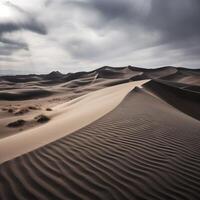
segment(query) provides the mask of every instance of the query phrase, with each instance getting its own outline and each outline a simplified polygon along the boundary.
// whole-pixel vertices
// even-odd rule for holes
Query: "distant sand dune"
[[[52,95],[52,92],[50,91],[39,89],[41,90],[36,89],[38,90],[31,90],[27,91],[29,90],[23,91],[25,90],[20,90],[15,93],[7,92],[0,92],[0,100],[17,101],[29,100],[31,99],[45,97]]]

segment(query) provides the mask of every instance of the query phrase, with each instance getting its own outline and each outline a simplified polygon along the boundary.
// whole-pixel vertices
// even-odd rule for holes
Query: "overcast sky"
[[[200,68],[200,0],[35,0],[31,1],[27,0],[12,0],[8,1],[0,0],[0,73],[47,73],[53,70],[59,70],[62,72],[70,72],[94,69],[94,68],[106,65],[115,66],[122,66],[131,65],[141,67],[156,67],[170,65],[194,68]]]

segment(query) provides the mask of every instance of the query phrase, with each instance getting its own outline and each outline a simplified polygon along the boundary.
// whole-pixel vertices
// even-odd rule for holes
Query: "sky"
[[[200,68],[200,0],[36,0],[32,1],[26,0],[12,0],[8,1],[0,0],[0,74],[35,73],[48,73],[54,70],[58,70],[64,73],[71,72],[92,70],[92,69],[103,66],[125,66],[130,65],[139,67],[154,68],[164,66],[172,66],[194,68]]]

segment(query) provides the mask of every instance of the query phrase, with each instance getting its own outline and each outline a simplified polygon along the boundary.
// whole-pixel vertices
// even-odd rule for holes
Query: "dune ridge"
[[[0,140],[0,163],[4,162],[15,157],[33,150],[56,140],[85,126],[101,117],[116,107],[123,99],[130,90],[135,87],[143,84],[148,81],[144,81],[132,82],[102,89],[89,94],[72,101],[55,106],[52,113],[53,119],[48,123],[38,127],[28,130],[21,132],[18,134],[4,138]]]

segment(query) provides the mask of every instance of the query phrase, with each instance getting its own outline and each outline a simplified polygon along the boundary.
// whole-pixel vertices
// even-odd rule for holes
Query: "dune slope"
[[[147,82],[148,80],[142,81],[132,82],[114,86],[106,88],[93,92],[81,97],[71,101],[58,105],[54,107],[51,113],[51,120],[47,123],[37,127],[23,131],[17,134],[4,138],[0,139],[0,163],[4,162],[15,157],[33,150],[54,141],[71,133],[89,124],[98,119],[107,113],[113,110],[134,87],[138,86],[138,87]]]
[[[160,98],[167,102],[171,105],[183,112],[199,120],[200,120],[200,105],[199,107],[200,99],[200,93],[188,89],[180,88],[174,85],[175,84],[170,84],[162,81],[158,81],[152,80],[144,85],[145,88],[149,91],[156,95]]]
[[[200,189],[200,144],[199,135],[200,125],[199,121],[189,116],[142,89],[136,88],[129,94],[117,108],[96,121],[72,134],[36,150],[4,163],[0,167],[0,199],[78,199],[128,199],[142,199],[151,200],[159,199],[166,200],[170,199],[179,200],[187,199],[198,200]]]

